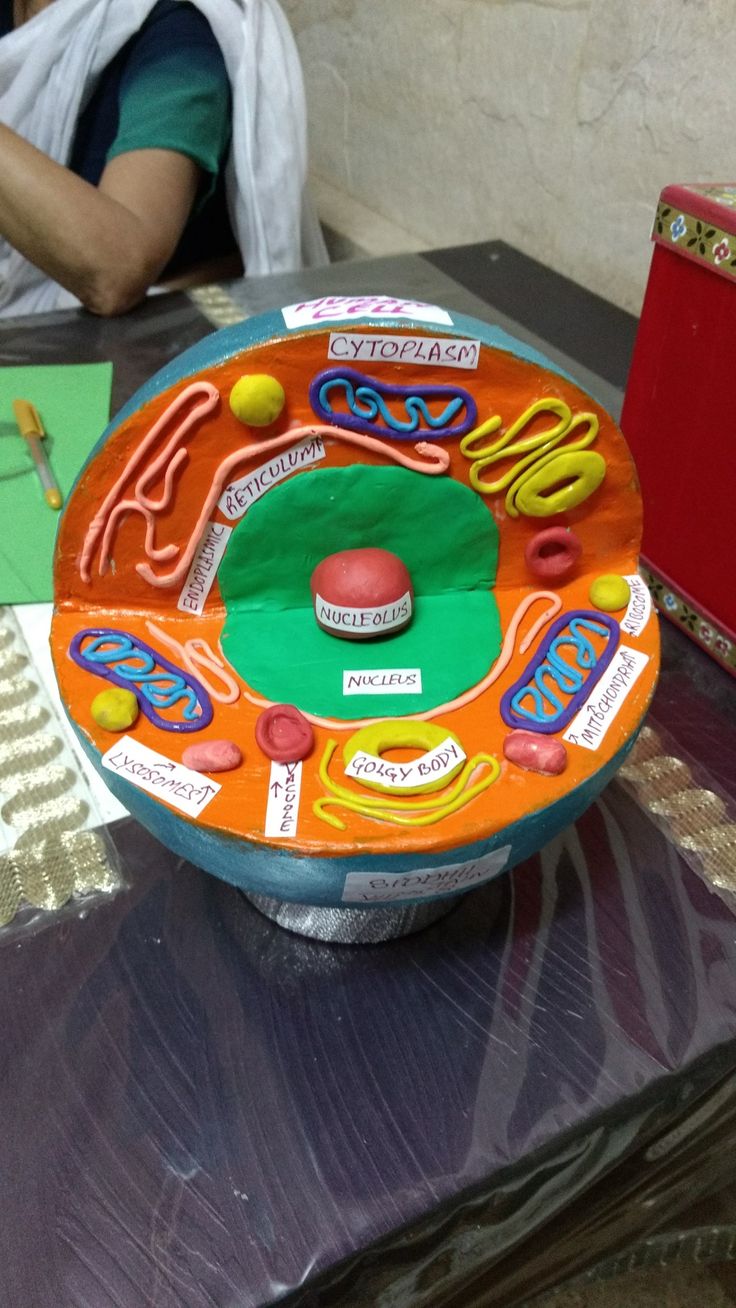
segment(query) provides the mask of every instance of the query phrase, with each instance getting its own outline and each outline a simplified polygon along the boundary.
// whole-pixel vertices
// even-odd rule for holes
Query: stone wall
[[[502,238],[635,313],[639,309],[649,263],[649,234],[659,190],[670,181],[735,180],[736,166],[732,143],[736,44],[736,0],[429,0],[283,0],[302,55],[309,106],[312,167],[318,178],[433,246]]]

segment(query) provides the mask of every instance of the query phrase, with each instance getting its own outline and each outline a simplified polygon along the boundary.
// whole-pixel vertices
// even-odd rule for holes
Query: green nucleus
[[[489,509],[473,491],[443,476],[429,476],[401,468],[354,466],[348,468],[310,469],[273,488],[250,508],[232,534],[218,576],[227,614],[223,635],[224,655],[254,691],[272,701],[293,703],[306,712],[345,719],[404,715],[423,711],[456,697],[482,678],[498,655],[502,638],[493,591],[498,557],[498,530]],[[330,553],[369,546],[387,549],[403,560],[412,578],[416,607],[411,624],[398,634],[367,641],[348,641],[324,632],[316,625],[309,582],[315,566]],[[421,693],[397,693],[395,682],[380,693],[343,694],[344,672],[409,669],[421,671]]]

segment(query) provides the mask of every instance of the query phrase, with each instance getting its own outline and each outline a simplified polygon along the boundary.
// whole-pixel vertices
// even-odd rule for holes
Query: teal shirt
[[[138,33],[128,42],[104,72],[79,121],[70,163],[72,170],[96,185],[108,160],[133,150],[156,148],[176,151],[193,159],[203,173],[198,197],[166,275],[184,271],[187,266],[234,252],[236,248],[225,205],[224,169],[230,147],[232,106],[230,85],[222,54],[204,16],[193,5],[172,0],[159,0]]]

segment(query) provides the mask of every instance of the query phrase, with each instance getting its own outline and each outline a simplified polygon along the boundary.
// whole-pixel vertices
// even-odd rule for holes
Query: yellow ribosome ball
[[[280,415],[286,402],[285,390],[276,378],[267,374],[244,374],[235,384],[230,393],[229,401],[231,410],[238,420],[250,426],[263,427],[273,424]]]
[[[92,701],[91,712],[94,721],[105,730],[114,732],[123,731],[132,726],[138,717],[139,707],[135,694],[131,691],[120,688],[110,688],[99,693]]]
[[[614,612],[625,608],[628,604],[631,594],[630,586],[624,577],[618,574],[607,574],[599,576],[592,584],[589,591],[590,600],[598,609],[608,612]]]

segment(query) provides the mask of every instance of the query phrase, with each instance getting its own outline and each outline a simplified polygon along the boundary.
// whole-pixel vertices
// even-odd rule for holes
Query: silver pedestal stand
[[[361,944],[380,943],[409,935],[431,925],[452,911],[464,896],[450,896],[425,903],[392,907],[360,908],[341,908],[314,906],[287,902],[256,894],[245,894],[248,901],[266,917],[288,931],[323,942],[346,944]]]

